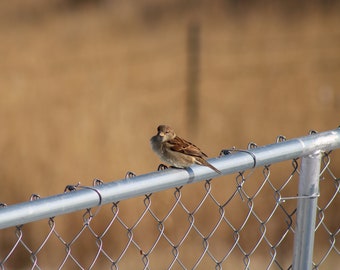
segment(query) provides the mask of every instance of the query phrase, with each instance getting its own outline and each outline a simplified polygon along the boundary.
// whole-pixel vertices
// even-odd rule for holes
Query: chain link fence
[[[138,177],[130,172],[126,174],[127,179],[107,184],[95,179],[93,187],[76,185],[67,187],[64,194],[46,198],[33,195],[30,202],[11,206],[2,205],[0,212],[1,231],[0,268],[5,269],[292,269],[294,259],[298,252],[294,243],[297,232],[297,202],[317,199],[315,231],[315,240],[312,269],[335,269],[339,261],[340,247],[336,240],[339,239],[340,219],[338,213],[339,201],[339,180],[336,169],[339,152],[330,150],[339,148],[340,129],[327,133],[314,134],[294,140],[304,149],[300,153],[296,146],[280,136],[276,144],[259,148],[252,144],[245,150],[240,151],[233,149],[221,152],[221,157],[211,161],[223,172],[223,176],[213,179],[206,177],[216,174],[207,168],[195,166],[187,170],[166,169],[161,165],[158,172]],[[320,192],[316,194],[298,194],[302,157],[314,153],[316,148],[322,150],[321,168],[318,172]],[[313,240],[303,247],[313,251]],[[276,148],[281,158],[272,153]],[[234,161],[232,172],[227,170]],[[243,170],[242,163],[247,164],[247,169]],[[162,179],[157,179],[158,174],[166,178]],[[183,178],[182,182],[172,181]],[[76,198],[78,205],[72,201]]]

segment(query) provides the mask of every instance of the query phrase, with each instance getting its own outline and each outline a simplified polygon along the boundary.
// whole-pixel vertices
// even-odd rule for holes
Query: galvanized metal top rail
[[[120,180],[93,187],[89,187],[74,191],[27,202],[21,203],[0,208],[0,229],[19,225],[42,219],[73,212],[80,210],[89,208],[108,203],[115,202],[134,197],[204,180],[220,176],[209,168],[195,165],[186,169],[172,169],[150,173],[127,179]],[[329,151],[340,147],[340,128],[337,129],[281,142],[236,153],[208,160],[210,163],[221,171],[224,175],[234,173],[255,167],[267,165],[287,160],[310,155],[318,151]]]

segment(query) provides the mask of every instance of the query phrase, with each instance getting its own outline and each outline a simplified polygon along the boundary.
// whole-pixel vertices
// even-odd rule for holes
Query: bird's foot
[[[163,164],[160,164],[157,169],[159,171],[165,170],[169,168],[169,167]]]

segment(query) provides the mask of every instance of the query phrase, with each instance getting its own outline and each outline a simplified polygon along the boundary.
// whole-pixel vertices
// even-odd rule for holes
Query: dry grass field
[[[106,182],[123,178],[128,170],[141,174],[155,170],[160,162],[149,147],[149,138],[155,134],[157,125],[163,123],[172,125],[180,135],[193,141],[211,156],[217,156],[222,148],[245,148],[250,140],[262,145],[275,142],[277,135],[286,135],[288,139],[305,135],[312,129],[322,131],[336,128],[340,123],[340,5],[332,2],[330,6],[319,4],[307,5],[288,5],[228,5],[226,0],[210,2],[154,1],[97,1],[95,5],[89,1],[82,5],[76,1],[56,0],[52,1],[22,0],[0,2],[0,125],[0,201],[10,204],[26,201],[33,192],[44,197],[62,192],[67,184],[80,182],[84,185],[91,185],[93,178],[99,178]],[[194,21],[200,28],[200,62],[197,130],[188,129],[187,91],[187,43],[188,27]],[[335,168],[336,175],[340,175],[340,168]]]

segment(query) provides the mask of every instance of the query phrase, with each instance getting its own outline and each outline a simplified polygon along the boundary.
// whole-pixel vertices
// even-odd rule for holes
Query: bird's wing
[[[168,141],[168,142],[170,145],[170,149],[173,151],[179,152],[184,154],[199,157],[207,157],[207,155],[201,151],[198,147],[191,143],[177,136],[175,138]]]

